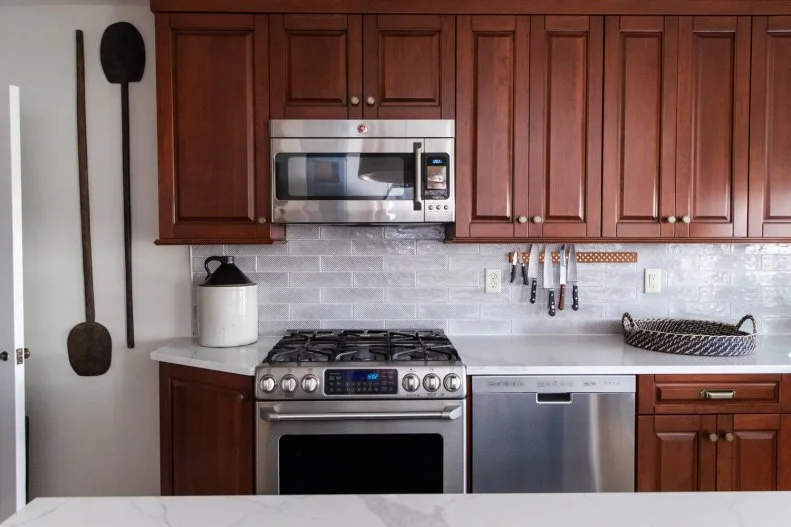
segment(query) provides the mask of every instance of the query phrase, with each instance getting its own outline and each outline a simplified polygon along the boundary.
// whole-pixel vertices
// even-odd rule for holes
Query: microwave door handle
[[[414,185],[414,210],[419,211],[423,210],[422,195],[422,163],[423,145],[419,142],[413,142],[415,182]]]
[[[340,412],[329,413],[325,412],[311,413],[281,413],[271,407],[260,408],[260,418],[265,421],[275,422],[292,421],[344,421],[367,420],[425,420],[429,419],[454,420],[461,417],[462,409],[461,405],[445,406],[444,411],[426,412]]]

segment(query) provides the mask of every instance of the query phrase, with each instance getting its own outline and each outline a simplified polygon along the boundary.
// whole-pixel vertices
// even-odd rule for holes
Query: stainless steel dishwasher
[[[472,456],[471,469],[472,491],[478,493],[601,492],[630,492],[634,490],[635,438],[635,376],[475,376],[472,380]]]

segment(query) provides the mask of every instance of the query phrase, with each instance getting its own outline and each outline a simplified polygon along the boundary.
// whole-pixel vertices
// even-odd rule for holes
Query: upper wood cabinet
[[[287,14],[270,16],[271,54],[271,117],[277,119],[402,119],[453,119],[455,112],[455,17],[447,15],[403,15]]]
[[[787,16],[754,17],[752,36],[752,77],[750,119],[750,172],[749,237],[791,237],[791,97],[791,17]]]
[[[268,42],[266,18],[243,15],[190,14],[186,15],[157,15],[156,26],[159,163],[160,243],[265,242],[282,235],[282,229],[269,224],[270,215],[268,147]]]

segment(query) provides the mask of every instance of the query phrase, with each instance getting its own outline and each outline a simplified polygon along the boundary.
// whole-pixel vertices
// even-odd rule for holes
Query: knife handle
[[[531,284],[530,297],[530,301],[531,305],[536,303],[537,291],[537,281],[534,277]]]
[[[555,306],[555,293],[554,289],[550,289],[549,292],[549,310],[548,312],[550,316],[554,317],[556,313]]]
[[[576,311],[579,310],[579,300],[578,287],[576,283],[575,283],[572,288],[572,301],[573,299],[572,309]]]
[[[517,271],[517,267],[515,264],[511,266],[511,268],[510,283],[514,283],[514,282],[516,278]]]
[[[565,305],[566,287],[565,285],[560,285],[560,289],[558,303],[558,309],[560,310],[564,310]]]
[[[522,270],[523,284],[525,285],[529,285],[529,280],[527,274],[527,270],[525,266],[523,264],[522,266]]]

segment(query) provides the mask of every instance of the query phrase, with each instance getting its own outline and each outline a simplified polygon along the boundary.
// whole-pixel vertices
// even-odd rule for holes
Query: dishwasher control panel
[[[636,386],[636,377],[631,375],[567,375],[565,376],[479,376],[473,377],[473,391],[479,393],[634,393]]]

